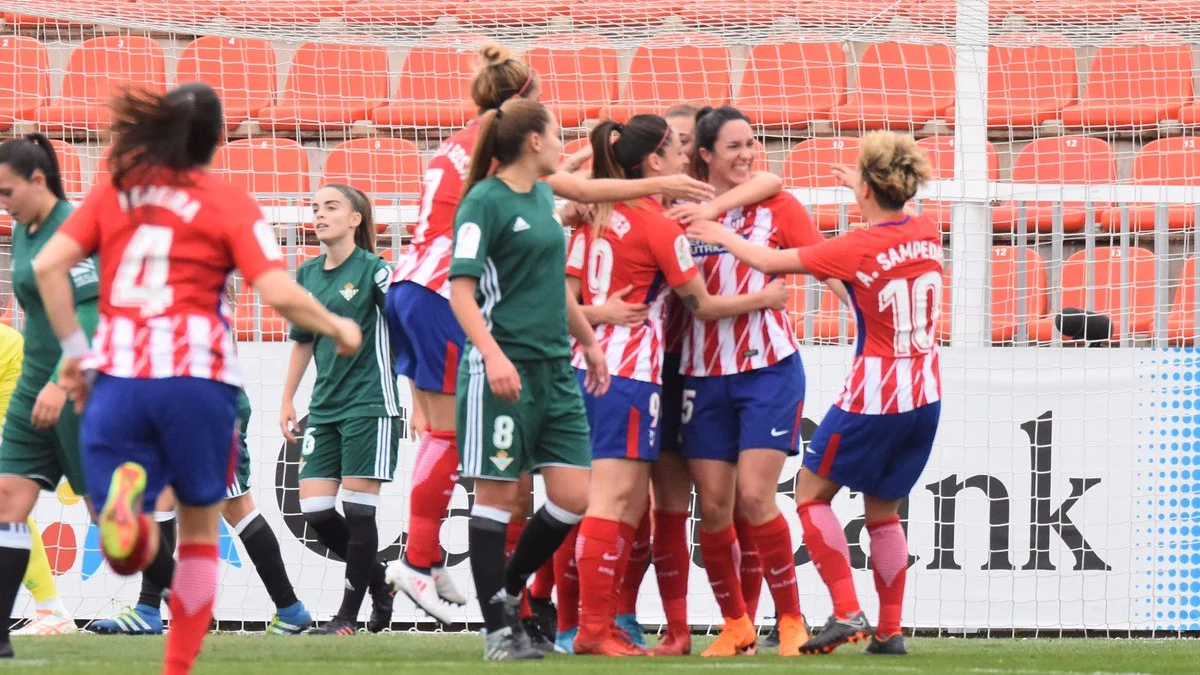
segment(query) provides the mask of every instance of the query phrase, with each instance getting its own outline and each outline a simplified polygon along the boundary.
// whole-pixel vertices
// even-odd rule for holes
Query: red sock
[[[190,672],[211,624],[218,580],[218,544],[181,543],[178,548],[178,561],[176,565],[169,602],[171,616],[170,629],[167,633],[165,651],[164,675],[185,675]]]
[[[732,619],[740,618],[746,614],[746,607],[741,588],[737,565],[735,561],[736,533],[734,526],[730,525],[723,530],[716,532],[699,531],[699,540],[702,558],[709,579],[710,585],[724,617]]]
[[[870,537],[870,553],[876,588],[880,601],[879,619],[876,628],[877,635],[885,639],[900,632],[908,556],[906,537],[898,515],[866,526]]]
[[[640,521],[633,538],[632,544],[629,548],[629,561],[621,585],[617,603],[617,615],[636,614],[636,606],[641,585],[651,561],[651,517],[648,509]]]
[[[586,588],[588,592],[580,594],[579,624],[581,631],[600,633],[606,631],[611,625],[615,616],[616,590],[621,574],[620,563],[624,544],[622,537],[623,524],[616,521],[587,516],[581,521],[576,546],[576,558],[580,588]]]
[[[434,431],[423,434],[417,453],[410,498],[409,529],[405,556],[409,565],[419,568],[428,568],[441,561],[440,528],[458,478],[458,454],[453,431]]]
[[[536,571],[529,592],[530,596],[542,600],[547,600],[551,597],[554,587],[554,562],[552,558]]]
[[[789,527],[786,520],[782,514],[778,514],[775,518],[763,524],[750,527],[751,533],[762,561],[762,569],[775,605],[777,617],[800,615],[794,553]]]
[[[685,512],[673,512],[655,511],[652,543],[654,567],[669,632],[689,631],[687,613],[687,598],[690,563],[687,529],[689,514]]]
[[[756,540],[752,533],[753,527],[749,521],[735,520],[735,527],[740,555],[738,569],[740,582],[747,613],[752,622],[756,620],[758,606],[761,596],[761,589],[763,581],[763,568]]]
[[[847,618],[861,611],[857,598],[849,562],[848,544],[843,530],[828,502],[816,500],[803,503],[797,509],[803,527],[805,544],[817,570],[831,593],[835,615],[840,618]]]
[[[575,556],[579,526],[573,527],[567,538],[554,555],[554,577],[556,589],[558,631],[563,632],[577,628],[579,624],[579,579]]]

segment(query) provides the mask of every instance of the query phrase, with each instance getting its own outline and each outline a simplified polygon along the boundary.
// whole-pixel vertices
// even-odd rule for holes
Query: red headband
[[[648,154],[656,154],[661,150],[668,139],[672,128],[668,125],[665,130],[663,136],[653,150]],[[640,168],[644,162],[640,162],[632,167],[631,170]]]
[[[528,72],[527,77],[524,83],[514,96],[516,97],[521,97],[527,90],[531,84],[534,73],[533,69],[528,67]]]

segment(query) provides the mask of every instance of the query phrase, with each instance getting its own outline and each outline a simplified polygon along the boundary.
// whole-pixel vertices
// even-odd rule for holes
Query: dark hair
[[[709,177],[709,166],[700,156],[700,148],[712,151],[720,131],[726,123],[738,120],[749,122],[749,118],[739,110],[731,106],[724,106],[717,108],[707,106],[700,109],[695,116],[695,130],[693,136],[693,148],[689,163],[690,171],[697,180],[707,181]]]
[[[55,150],[49,139],[41,133],[31,133],[22,138],[11,139],[0,145],[0,165],[5,165],[26,181],[31,179],[35,171],[41,171],[45,178],[47,188],[60,200],[67,199],[62,180]]]
[[[593,153],[592,178],[597,179],[635,179],[644,177],[644,163],[651,154],[662,155],[671,135],[671,128],[662,116],[648,114],[634,115],[624,124],[608,120],[602,122],[590,133],[590,143]],[[599,237],[611,218],[613,205],[609,203],[593,204],[592,237]]]
[[[161,94],[143,90],[129,90],[114,99],[112,129],[114,140],[108,156],[113,184],[121,191],[147,179],[147,171],[164,168],[178,176],[209,163],[224,135],[224,121],[220,99],[210,86],[200,83],[188,83]]]
[[[352,210],[361,216],[361,221],[354,234],[354,242],[357,247],[376,254],[376,238],[377,238],[373,216],[373,207],[371,201],[365,193],[359,189],[343,184],[331,183],[321,186],[325,188],[331,188],[339,191],[348,202]]]
[[[463,188],[462,197],[466,196],[474,185],[488,176],[495,161],[497,168],[507,166],[519,159],[526,146],[526,140],[530,133],[544,134],[551,121],[551,116],[545,105],[530,99],[515,98],[507,100],[497,109],[490,109],[481,114],[478,134],[472,153],[470,166]]]
[[[486,43],[479,49],[482,62],[471,83],[471,97],[481,111],[498,107],[504,102],[515,97],[525,97],[538,90],[538,77],[530,66],[512,55],[511,50],[495,43]]]

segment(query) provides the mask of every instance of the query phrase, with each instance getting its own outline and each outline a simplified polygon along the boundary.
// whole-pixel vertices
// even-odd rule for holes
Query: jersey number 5
[[[914,348],[919,353],[926,353],[933,349],[936,339],[936,328],[940,314],[940,301],[942,294],[942,273],[930,271],[912,279],[895,279],[888,282],[879,294],[880,313],[891,309],[895,328],[894,339],[895,356],[910,356]]]
[[[173,230],[168,227],[144,224],[138,227],[125,248],[113,282],[111,301],[114,306],[138,308],[143,318],[160,315],[173,304],[173,288],[167,283],[169,275],[169,257],[173,239]]]

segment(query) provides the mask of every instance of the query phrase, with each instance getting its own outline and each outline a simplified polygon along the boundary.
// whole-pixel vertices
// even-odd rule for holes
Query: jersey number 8
[[[880,313],[891,308],[894,328],[894,352],[897,357],[910,356],[914,348],[919,353],[926,353],[933,349],[936,341],[936,328],[940,314],[940,301],[942,294],[942,273],[930,271],[912,279],[895,279],[888,282],[879,295]]]
[[[173,288],[168,284],[171,248],[174,234],[171,228],[162,226],[143,224],[136,230],[125,248],[113,282],[110,302],[115,306],[137,308],[143,317],[151,317],[161,314],[174,303]]]

